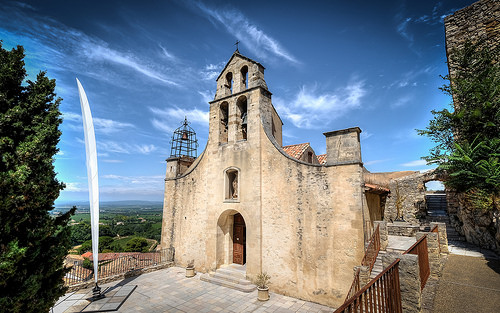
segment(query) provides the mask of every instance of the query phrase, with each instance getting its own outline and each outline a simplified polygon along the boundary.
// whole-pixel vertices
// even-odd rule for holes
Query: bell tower
[[[269,130],[280,146],[282,145],[281,132],[282,122],[271,103],[271,94],[264,79],[264,67],[259,63],[241,54],[236,50],[216,80],[217,88],[214,100],[210,102],[210,141],[222,145],[251,140],[259,130],[259,125],[262,121],[266,131]]]

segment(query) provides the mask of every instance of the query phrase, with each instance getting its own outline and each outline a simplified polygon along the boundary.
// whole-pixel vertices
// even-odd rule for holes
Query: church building
[[[196,158],[174,155],[167,160],[161,244],[162,248],[174,247],[175,251],[175,263],[184,267],[191,259],[199,273],[208,273],[233,263],[240,264],[250,280],[263,271],[271,276],[270,291],[333,306],[341,306],[352,282],[354,266],[359,265],[363,257],[365,240],[370,230],[370,219],[364,193],[363,170],[359,138],[361,130],[357,127],[325,132],[327,151],[326,156],[316,156],[308,145],[284,148],[282,144],[282,122],[272,103],[272,97],[264,78],[264,67],[259,63],[235,51],[217,79],[217,87],[214,100],[210,102],[209,135],[205,150]],[[299,151],[300,159],[289,151]]]

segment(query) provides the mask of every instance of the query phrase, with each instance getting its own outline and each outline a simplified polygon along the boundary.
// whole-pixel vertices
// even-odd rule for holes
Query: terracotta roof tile
[[[327,160],[327,154],[323,154],[321,155],[317,155],[317,157],[319,164],[324,165],[326,164]]]
[[[310,147],[310,143],[300,143],[302,144],[297,144],[285,146],[283,146],[284,151],[293,158],[300,159],[308,147]]]

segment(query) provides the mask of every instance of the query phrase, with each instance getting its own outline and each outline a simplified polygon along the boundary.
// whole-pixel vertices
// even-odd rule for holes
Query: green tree
[[[147,240],[145,238],[141,237],[134,237],[127,242],[125,250],[127,252],[148,252],[149,248],[149,244]]]
[[[60,137],[59,125],[61,121],[59,107],[60,100],[54,92],[55,81],[46,77],[45,72],[40,72],[35,81],[24,82],[27,75],[24,66],[24,49],[20,46],[9,51],[4,49],[0,40],[0,224],[2,228],[0,239],[0,306],[3,312],[48,312],[58,298],[64,294],[63,278],[66,272],[63,266],[63,261],[70,247],[70,230],[67,224],[74,209],[54,219],[48,214],[64,185],[56,179],[53,164],[53,157],[58,151],[56,146]]]
[[[496,208],[496,200],[500,193],[500,164],[499,160],[500,144],[500,69],[499,64],[500,46],[492,48],[482,42],[472,43],[467,41],[462,48],[453,50],[450,56],[452,74],[444,77],[450,83],[440,88],[447,94],[453,97],[454,103],[450,104],[451,110],[432,111],[434,118],[425,130],[418,130],[418,134],[428,136],[437,144],[424,159],[431,163],[438,164],[438,169],[446,173],[449,178],[444,184],[456,190],[470,194],[479,207],[485,207],[475,200],[483,199],[483,203],[491,203],[490,208]]]

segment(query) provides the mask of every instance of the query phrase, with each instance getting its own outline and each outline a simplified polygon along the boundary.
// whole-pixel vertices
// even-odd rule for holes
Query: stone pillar
[[[448,241],[447,237],[446,224],[441,222],[431,222],[430,225],[431,231],[436,225],[438,226],[439,240],[441,251],[441,253],[449,254],[448,245]]]
[[[359,137],[361,130],[359,127],[345,129],[323,133],[326,137],[327,153],[327,166],[361,163],[361,154],[360,141]]]
[[[427,235],[427,240],[428,258],[430,270],[430,274],[433,278],[437,278],[440,274],[441,270],[441,258],[439,242],[438,237],[438,233],[428,232],[430,233],[424,232],[418,232],[416,236],[417,241],[422,237]]]
[[[387,222],[385,221],[374,221],[374,224],[375,230],[377,226],[379,226],[380,240],[380,250],[386,251],[386,249],[388,245],[388,235]]]
[[[368,266],[355,266],[353,269],[354,273],[354,277],[359,267],[360,271],[359,276],[360,288],[364,288],[363,287],[370,282],[370,271]]]
[[[397,259],[400,258],[399,267],[399,275],[401,294],[402,307],[403,313],[416,313],[421,312],[421,307],[422,299],[420,278],[419,273],[418,256],[410,254],[402,255],[402,254],[391,252],[382,257],[384,269],[391,264]]]

